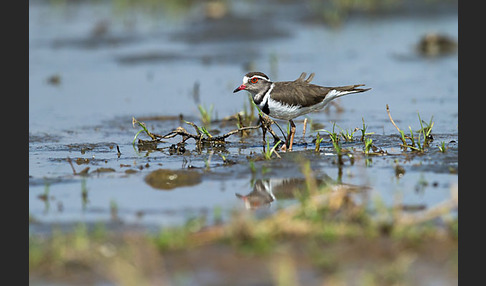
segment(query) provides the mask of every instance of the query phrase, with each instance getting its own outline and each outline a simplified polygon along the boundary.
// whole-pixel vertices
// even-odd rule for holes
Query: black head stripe
[[[249,78],[252,78],[254,76],[259,76],[268,80],[270,80],[268,76],[261,72],[250,72],[245,75],[245,76]]]

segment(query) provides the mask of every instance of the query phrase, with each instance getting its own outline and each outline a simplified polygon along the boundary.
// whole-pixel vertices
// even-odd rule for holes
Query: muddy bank
[[[52,283],[71,285],[78,283],[103,283],[109,285],[130,281],[139,284],[214,285],[245,285],[290,283],[294,285],[322,285],[322,283],[343,283],[351,286],[357,281],[386,285],[397,283],[420,285],[457,285],[457,253],[456,242],[446,239],[431,239],[411,244],[397,241],[389,238],[382,238],[378,240],[349,239],[333,243],[323,243],[318,240],[306,241],[294,239],[280,243],[274,250],[257,253],[251,250],[237,249],[227,244],[209,245],[190,249],[186,251],[167,251],[160,254],[154,246],[139,236],[126,234],[119,238],[111,241],[91,244],[96,253],[88,257],[74,257],[62,267],[52,271],[40,267],[29,273],[29,280],[43,286]],[[137,267],[128,267],[128,260]],[[133,256],[127,255],[128,249]]]

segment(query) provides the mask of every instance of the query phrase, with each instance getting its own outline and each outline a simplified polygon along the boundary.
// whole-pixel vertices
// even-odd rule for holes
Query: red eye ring
[[[258,82],[258,78],[254,77],[255,78],[251,78],[250,81],[252,83],[257,83]]]

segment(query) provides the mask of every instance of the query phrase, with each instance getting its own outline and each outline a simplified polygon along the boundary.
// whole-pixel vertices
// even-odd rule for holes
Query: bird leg
[[[288,151],[292,151],[293,142],[296,129],[296,127],[293,121],[291,120],[289,120],[291,127],[290,133],[288,137],[287,144],[286,144],[288,147]]]

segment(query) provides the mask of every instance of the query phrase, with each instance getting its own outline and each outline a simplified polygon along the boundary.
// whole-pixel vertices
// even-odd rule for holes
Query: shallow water
[[[227,219],[235,208],[246,208],[242,198],[237,196],[250,194],[257,184],[271,184],[283,179],[303,179],[298,158],[307,158],[320,179],[370,187],[367,196],[381,199],[390,206],[400,200],[404,204],[421,208],[430,206],[449,198],[451,187],[457,183],[458,129],[458,77],[457,54],[438,57],[423,57],[416,53],[415,46],[424,33],[439,32],[457,40],[457,12],[395,17],[365,16],[350,18],[338,29],[319,22],[304,21],[307,12],[294,5],[277,9],[275,15],[264,17],[270,8],[265,6],[259,13],[249,13],[258,4],[251,2],[229,2],[229,17],[206,21],[199,12],[203,8],[196,6],[178,17],[171,16],[163,10],[150,16],[136,9],[129,13],[104,2],[95,4],[52,5],[41,2],[30,2],[29,10],[29,212],[36,222],[30,225],[31,231],[41,231],[45,225],[81,222],[113,221],[144,226],[159,226],[180,224],[195,216],[206,216],[209,224],[220,217]],[[340,113],[332,106],[329,111],[310,114],[308,118],[330,130],[334,122],[345,130],[361,128],[363,117],[376,146],[388,152],[388,156],[375,156],[369,161],[357,157],[353,165],[346,159],[340,174],[331,145],[326,138],[319,154],[313,153],[315,133],[307,133],[305,143],[296,144],[294,154],[282,154],[282,159],[254,162],[256,171],[252,172],[247,157],[262,153],[261,132],[241,142],[239,136],[230,136],[225,150],[197,152],[193,139],[188,141],[186,155],[171,155],[167,148],[178,139],[159,144],[160,151],[144,151],[132,146],[132,141],[139,128],[132,128],[132,117],[183,115],[185,120],[200,122],[197,103],[214,107],[213,119],[222,119],[242,110],[248,102],[245,94],[232,92],[248,70],[262,70],[274,80],[294,80],[303,72],[316,72],[313,83],[329,86],[364,83],[373,90],[339,99]],[[389,106],[395,122],[404,130],[420,128],[417,112],[426,123],[433,116],[433,144],[423,156],[400,151],[398,133],[388,119],[385,104]],[[145,176],[158,169],[181,170],[190,167],[203,176],[199,183],[170,190],[155,189],[145,182]],[[192,132],[192,127],[175,120],[143,120],[151,131],[164,135],[180,125]],[[257,210],[264,214],[296,201],[276,192],[274,202]],[[74,175],[67,157],[72,159],[76,173],[89,166],[88,176]],[[222,127],[216,122],[212,127],[225,132],[236,128],[235,124]],[[302,139],[302,120],[297,120],[297,143]],[[344,143],[345,148],[362,149],[362,143]],[[395,167],[398,163],[405,170],[403,176],[397,177]],[[440,153],[438,147],[443,140],[449,148],[446,153]],[[237,163],[227,166],[218,152]],[[115,172],[93,172],[100,168],[112,168]],[[290,17],[288,7],[295,11]],[[116,145],[122,153],[118,157]]]

